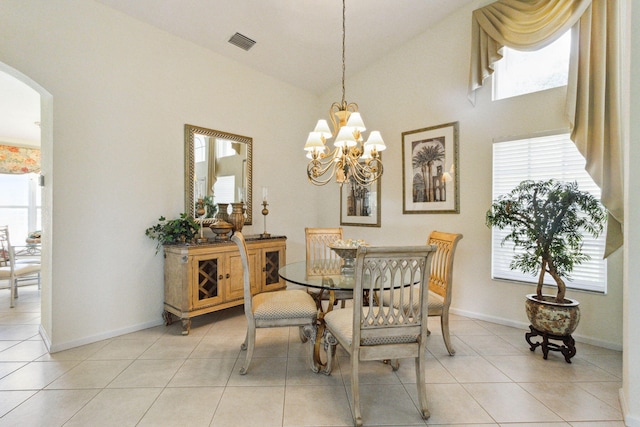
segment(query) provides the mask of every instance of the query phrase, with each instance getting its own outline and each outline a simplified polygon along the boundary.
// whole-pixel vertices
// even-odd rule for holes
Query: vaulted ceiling
[[[339,83],[342,76],[342,0],[96,0],[97,2],[264,73],[295,86],[318,94]],[[361,71],[395,48],[416,37],[457,9],[474,0],[346,0],[346,77]],[[12,79],[0,79],[0,141],[34,139],[34,134],[39,138],[39,130],[33,123],[39,120],[39,104],[29,100],[22,88],[10,88],[2,85],[11,84]],[[227,42],[234,33],[240,33],[257,43],[247,51]]]

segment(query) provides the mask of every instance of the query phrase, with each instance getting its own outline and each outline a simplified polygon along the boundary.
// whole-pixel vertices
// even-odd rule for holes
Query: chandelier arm
[[[352,156],[348,156],[348,162],[350,167],[351,175],[359,184],[364,185],[368,185],[378,179],[380,175],[377,171],[373,171],[369,163],[360,163],[358,159]]]
[[[339,159],[341,155],[341,149],[337,147],[331,152],[322,158],[318,158],[309,162],[307,168],[308,179],[315,185],[324,185],[330,181],[335,174]],[[328,172],[330,172],[328,177],[324,179],[319,179]]]

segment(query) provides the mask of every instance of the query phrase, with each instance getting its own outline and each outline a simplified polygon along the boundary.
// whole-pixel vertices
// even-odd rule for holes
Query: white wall
[[[459,10],[435,27],[386,57],[359,75],[347,78],[347,101],[358,103],[366,125],[382,132],[388,149],[382,153],[385,172],[382,178],[382,229],[345,227],[346,237],[362,238],[374,244],[422,244],[431,230],[459,232],[465,235],[458,247],[455,263],[455,287],[452,305],[457,313],[523,327],[528,326],[524,306],[524,295],[535,291],[533,286],[491,280],[490,275],[490,229],[484,225],[485,213],[491,203],[492,143],[494,139],[568,128],[568,123],[564,118],[565,89],[561,88],[492,103],[490,80],[478,92],[475,108],[467,99],[467,90],[470,48],[471,11],[484,1]],[[460,214],[438,214],[402,215],[402,132],[453,122],[459,121]],[[609,261],[608,295],[600,295],[583,292],[569,291],[568,296],[580,300],[582,317],[575,335],[577,340],[622,349],[622,251],[618,251]],[[326,225],[338,224],[339,199],[335,197],[319,206]],[[327,105],[341,95],[337,87],[323,101]]]
[[[292,140],[291,133],[306,134],[306,129],[297,129],[298,123],[313,122],[313,113],[308,120],[306,111],[318,101],[315,97],[93,2],[7,0],[0,3],[0,61],[34,80],[53,95],[53,142],[48,161],[52,161],[52,169],[47,178],[52,205],[52,234],[52,280],[44,284],[43,295],[51,295],[51,314],[45,306],[43,324],[54,351],[161,323],[163,292],[162,255],[154,256],[155,244],[143,234],[162,215],[173,217],[184,210],[183,184],[183,131],[186,123],[254,137],[254,225],[245,229],[246,234],[262,232],[262,216],[258,207],[261,185],[270,187],[269,231],[275,235],[303,229],[308,219],[295,209],[312,205],[314,200],[304,177],[305,161],[299,140]],[[300,249],[300,241],[290,246]]]

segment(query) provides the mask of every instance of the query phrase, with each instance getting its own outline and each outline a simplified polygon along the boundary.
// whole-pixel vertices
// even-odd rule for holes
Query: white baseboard
[[[117,330],[110,331],[105,333],[83,338],[79,340],[65,342],[54,345],[48,344],[47,347],[50,353],[54,353],[89,344],[111,338],[130,333],[153,327],[158,326],[164,323],[162,319],[160,319],[153,321],[144,323]]]
[[[450,312],[454,314],[466,317],[517,328],[525,329],[529,328],[529,322],[520,322],[493,316],[489,316],[485,314],[472,312],[451,308]],[[618,351],[622,351],[622,345],[615,343],[609,342],[578,334],[579,335],[572,335],[576,342],[579,342]]]
[[[49,337],[42,325],[41,323],[39,326],[39,333],[46,347],[48,352],[51,352],[51,342]]]
[[[621,407],[622,414],[624,418],[625,426],[630,427],[640,427],[640,417],[637,417],[629,415],[629,410],[626,398],[624,393],[624,389],[620,388],[619,391],[619,400]]]

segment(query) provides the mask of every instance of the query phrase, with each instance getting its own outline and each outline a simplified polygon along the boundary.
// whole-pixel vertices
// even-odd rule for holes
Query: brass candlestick
[[[263,200],[262,204],[263,208],[261,212],[264,217],[264,231],[260,236],[264,238],[269,237],[270,237],[270,232],[269,234],[266,230],[266,216],[268,215],[269,211],[267,208],[268,204],[266,200]]]
[[[197,202],[196,203],[196,208],[195,212],[200,221],[199,220],[200,223],[199,238],[196,239],[197,243],[205,243],[209,240],[203,236],[203,220],[206,213],[203,200],[202,198],[199,198]]]

